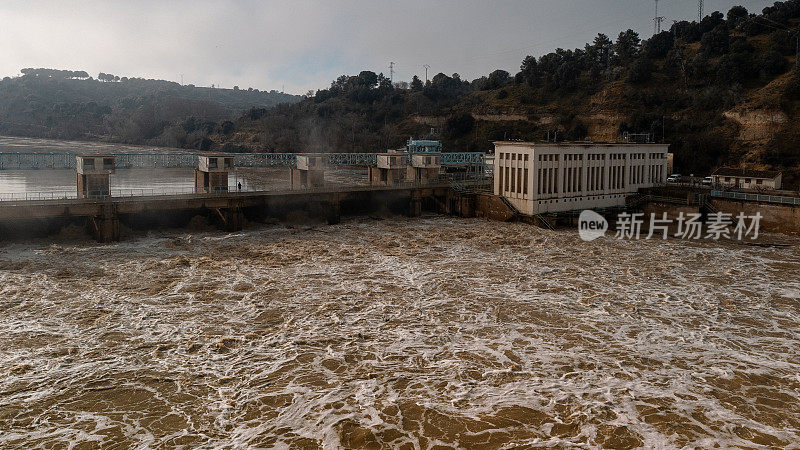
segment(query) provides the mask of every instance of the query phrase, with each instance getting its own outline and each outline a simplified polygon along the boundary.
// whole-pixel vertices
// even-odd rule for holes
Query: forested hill
[[[381,151],[402,146],[409,136],[424,137],[434,130],[433,136],[442,140],[446,151],[491,151],[493,139],[541,140],[558,132],[558,140],[580,140],[611,141],[620,139],[625,132],[652,133],[657,141],[669,142],[676,155],[676,168],[685,173],[705,174],[716,167],[726,164],[786,170],[790,182],[795,182],[800,156],[800,87],[794,71],[795,41],[788,31],[800,25],[800,0],[779,2],[754,15],[741,6],[707,16],[700,22],[677,22],[668,30],[643,41],[632,30],[624,31],[611,39],[602,34],[583,48],[571,50],[558,49],[539,58],[525,57],[517,74],[497,70],[472,82],[440,73],[425,84],[415,77],[409,85],[392,85],[385,76],[371,72],[339,77],[329,87],[298,103],[279,106],[271,110],[253,109],[234,122],[234,128],[210,134],[216,148],[238,151],[302,152],[307,151]]]
[[[0,83],[0,134],[65,139],[96,140],[190,148],[209,148],[211,143],[205,136],[233,125],[228,120],[238,117],[251,107],[270,108],[278,104],[297,102],[301,97],[273,91],[260,91],[256,89],[227,89],[199,87],[161,80],[121,77],[101,72],[95,79],[84,71],[25,68],[19,78],[4,77]]]

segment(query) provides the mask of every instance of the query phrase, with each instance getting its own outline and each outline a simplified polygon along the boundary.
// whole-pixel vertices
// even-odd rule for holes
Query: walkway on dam
[[[366,185],[358,186],[337,186],[317,188],[272,190],[268,191],[225,191],[217,193],[192,193],[118,196],[113,196],[98,198],[35,198],[23,200],[6,200],[0,202],[0,219],[11,219],[25,217],[49,217],[58,207],[73,208],[77,206],[88,207],[92,205],[100,205],[112,203],[122,205],[129,205],[147,203],[155,206],[159,203],[171,203],[178,202],[195,203],[199,201],[225,201],[238,200],[245,204],[264,197],[278,197],[304,195],[318,195],[322,197],[337,194],[341,195],[359,192],[386,192],[409,191],[424,189],[430,189],[453,188],[453,183],[449,181],[438,181],[427,183],[404,183],[388,186],[370,186]],[[483,187],[488,185],[488,181],[484,180],[459,181],[459,187]],[[44,215],[34,213],[38,206],[43,211],[49,211]],[[27,213],[23,212],[25,208],[32,209]]]

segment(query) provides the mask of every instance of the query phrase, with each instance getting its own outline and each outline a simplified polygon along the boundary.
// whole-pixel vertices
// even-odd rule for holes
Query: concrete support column
[[[234,232],[243,230],[244,216],[242,209],[237,206],[231,206],[233,207],[218,209],[217,211],[220,221],[220,227],[227,232]]]
[[[100,214],[97,216],[90,217],[89,222],[90,230],[96,241],[103,243],[115,242],[119,240],[119,220],[115,204],[109,202],[100,206]]]
[[[326,197],[315,198],[308,201],[307,208],[308,215],[315,220],[325,221],[327,224],[332,225],[337,224],[341,222],[341,205],[339,196],[334,194]]]
[[[411,197],[409,202],[408,217],[419,217],[422,212],[422,203],[421,194],[415,190],[411,190]]]
[[[475,195],[460,195],[459,198],[460,205],[459,206],[459,217],[468,218],[475,217]]]
[[[341,207],[340,200],[337,195],[334,195],[328,206],[327,211],[326,218],[328,225],[333,225],[337,224],[341,222]]]

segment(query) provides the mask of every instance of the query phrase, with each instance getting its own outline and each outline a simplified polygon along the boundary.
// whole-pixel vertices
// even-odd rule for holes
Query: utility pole
[[[423,65],[423,66],[425,70],[425,81],[427,85],[428,79],[428,71],[430,68],[431,67],[427,64]]]
[[[393,83],[393,76],[395,63],[394,62],[390,62],[389,64],[390,76],[390,83]]]
[[[655,15],[653,19],[654,23],[654,35],[660,33],[661,31],[661,25],[663,21],[665,18],[658,15],[658,1],[660,0],[655,0]]]
[[[697,20],[698,24],[702,21],[703,15],[703,0],[698,0],[698,18]]]

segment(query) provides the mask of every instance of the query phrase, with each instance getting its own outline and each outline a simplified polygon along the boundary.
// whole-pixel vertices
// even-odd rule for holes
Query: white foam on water
[[[505,447],[513,445],[647,447],[790,445],[800,440],[800,333],[799,242],[786,237],[789,247],[763,248],[716,242],[582,240],[572,231],[551,232],[524,225],[435,217],[418,219],[354,220],[330,227],[291,230],[277,225],[236,233],[158,233],[112,245],[29,243],[0,248],[0,328],[0,446],[70,445],[255,447],[404,445],[427,449],[435,445]]]

